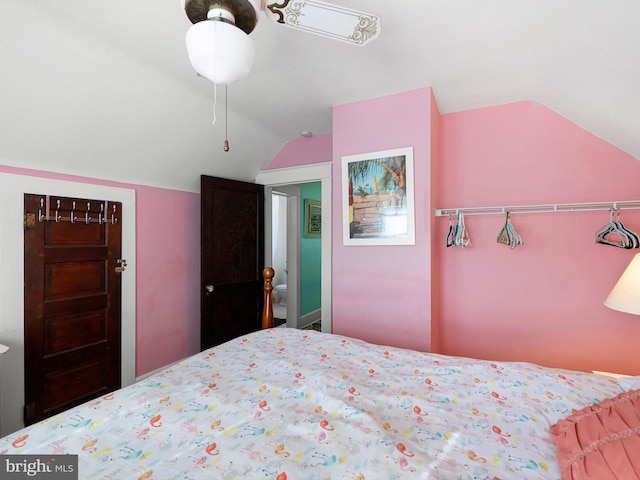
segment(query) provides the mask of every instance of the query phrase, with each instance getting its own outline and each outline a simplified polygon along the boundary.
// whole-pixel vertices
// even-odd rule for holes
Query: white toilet
[[[278,284],[280,285],[276,285],[275,289],[277,292],[280,298],[280,305],[286,305],[287,297],[287,284]]]

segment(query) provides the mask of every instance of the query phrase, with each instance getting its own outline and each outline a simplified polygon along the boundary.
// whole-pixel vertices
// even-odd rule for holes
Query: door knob
[[[210,284],[205,286],[206,295],[210,295],[215,289],[216,288],[212,285]]]

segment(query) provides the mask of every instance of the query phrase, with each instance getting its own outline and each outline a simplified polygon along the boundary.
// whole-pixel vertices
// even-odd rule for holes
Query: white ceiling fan
[[[255,28],[260,10],[277,24],[359,46],[363,46],[376,38],[380,32],[380,18],[375,15],[317,0],[180,0],[190,21],[194,24],[187,33],[186,40],[189,59],[197,73],[215,83],[227,84],[248,74],[253,63],[254,53],[253,42],[247,37]]]

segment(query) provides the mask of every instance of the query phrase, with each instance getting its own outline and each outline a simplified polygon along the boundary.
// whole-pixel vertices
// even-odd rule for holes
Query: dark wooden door
[[[24,266],[25,380],[25,423],[28,425],[120,387],[121,285],[121,237],[122,211],[120,203],[26,194],[25,199]],[[40,221],[39,216],[48,214],[50,218]]]
[[[201,349],[203,350],[244,334],[260,329],[263,302],[264,224],[264,187],[260,185],[207,176],[201,176]]]

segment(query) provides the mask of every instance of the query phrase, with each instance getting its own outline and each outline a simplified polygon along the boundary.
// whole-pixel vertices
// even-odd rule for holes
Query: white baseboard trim
[[[321,312],[321,308],[311,312],[301,317],[300,316],[299,324],[298,328],[303,328],[315,322],[319,321],[322,317]]]

